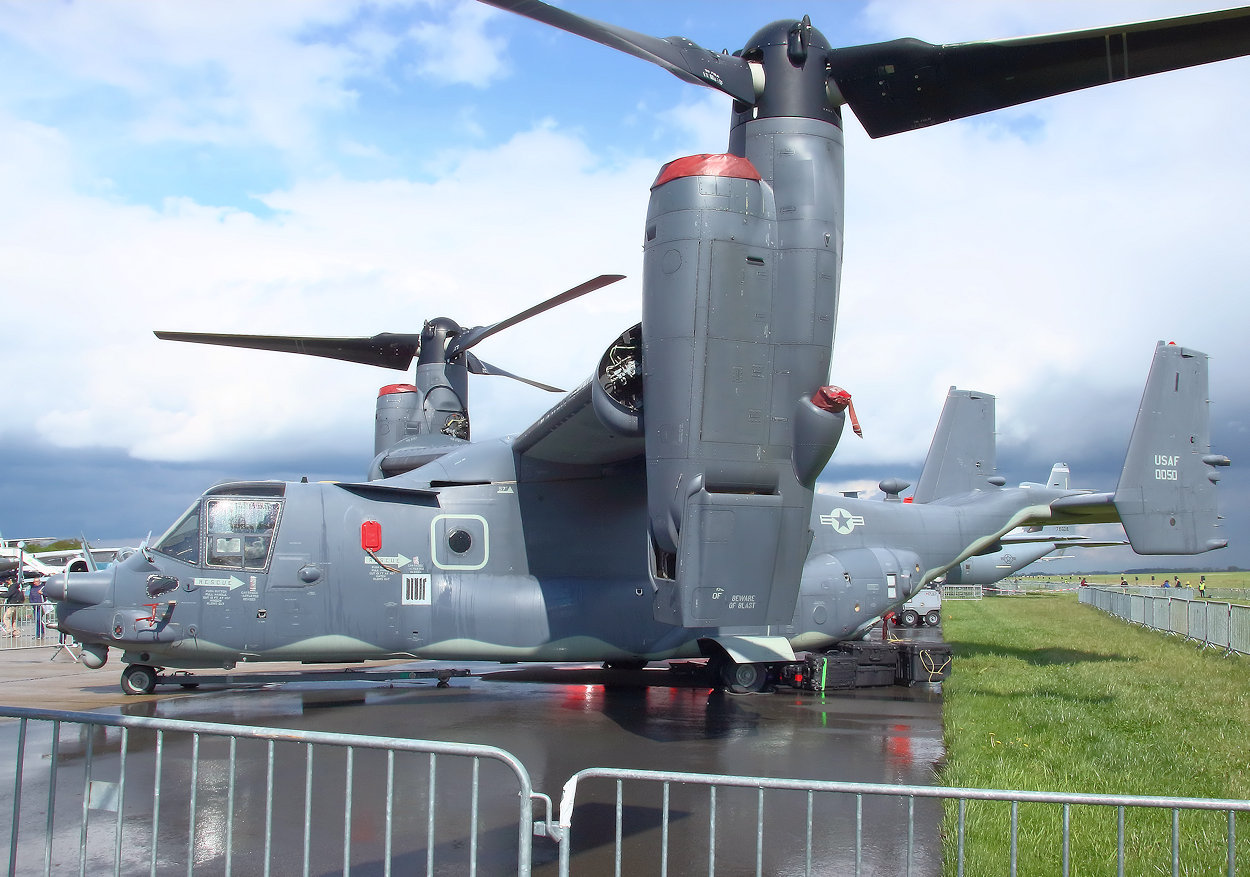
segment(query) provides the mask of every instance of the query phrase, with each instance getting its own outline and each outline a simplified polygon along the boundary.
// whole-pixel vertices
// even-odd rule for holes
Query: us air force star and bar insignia
[[[865,521],[864,517],[860,515],[854,515],[842,508],[835,508],[831,513],[820,515],[820,523],[829,525],[838,533],[844,535],[850,534],[856,527],[864,525]]]

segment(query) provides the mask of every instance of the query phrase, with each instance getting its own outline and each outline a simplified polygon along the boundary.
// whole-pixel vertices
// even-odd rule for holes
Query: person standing
[[[32,606],[32,610],[35,626],[35,633],[36,639],[41,641],[44,635],[44,617],[45,599],[43,595],[43,577],[36,577],[30,586],[29,601]]]
[[[4,603],[3,623],[2,625],[5,635],[14,636],[20,636],[16,618],[18,606],[25,601],[25,597],[20,579],[15,575],[6,592]]]

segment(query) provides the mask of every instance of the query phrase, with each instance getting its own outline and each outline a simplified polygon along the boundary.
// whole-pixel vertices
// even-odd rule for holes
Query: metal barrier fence
[[[574,775],[564,786],[555,834],[560,844],[560,875],[569,875],[579,786],[590,780],[613,780],[615,787],[611,874],[715,873],[718,860],[731,862],[733,873],[794,874],[932,873],[942,858],[922,849],[938,832],[918,829],[918,821],[932,821],[941,802],[947,805],[944,825],[946,866],[957,874],[1106,873],[1114,861],[1117,875],[1150,873],[1235,875],[1238,857],[1250,854],[1245,836],[1238,847],[1235,815],[1250,812],[1250,801],[1144,796],[1075,794],[816,781],[590,767]],[[688,800],[676,803],[677,795],[698,788],[705,793],[707,824],[686,826],[681,841],[670,842],[675,818],[690,818]],[[799,799],[791,808],[801,814],[802,837],[793,844],[766,843],[786,821],[775,797],[788,794]],[[659,842],[643,847],[658,860],[625,860],[625,838],[658,822]],[[982,846],[970,853],[969,836],[974,829],[1006,831],[998,850]],[[650,788],[642,795],[647,807],[625,805],[624,783]],[[596,860],[582,873],[609,874],[609,862]],[[1170,816],[1171,842],[1159,839],[1160,818]],[[726,790],[743,792],[735,801],[726,801]],[[871,849],[873,861],[865,867],[864,852]],[[660,799],[657,814],[652,810],[657,791]],[[999,802],[992,810],[980,802]],[[1219,847],[1210,841],[1223,834]],[[824,807],[831,799],[838,809]]]
[[[25,648],[60,645],[60,633],[48,624],[55,623],[55,605],[49,602],[33,604],[29,602],[13,606],[0,604],[0,650],[18,648]],[[12,617],[7,613],[12,609]]]
[[[310,869],[364,869],[371,873],[446,873],[531,874],[534,801],[543,801],[550,820],[551,799],[533,792],[528,773],[516,757],[496,747],[140,717],[0,707],[0,715],[18,719],[16,758],[0,770],[12,794],[6,874],[193,873],[195,869],[227,874],[310,873]],[[447,784],[469,790],[467,812],[456,813],[436,796]],[[342,833],[325,830],[338,823]]]
[[[1224,650],[1225,655],[1237,653],[1250,655],[1250,606],[1211,600],[1195,600],[1192,589],[1170,589],[1161,594],[1144,593],[1145,589],[1123,589],[1091,586],[1080,590],[1079,601],[1130,622],[1167,633],[1173,633]]]
[[[1237,832],[1237,814],[1250,813],[1250,801],[1052,793],[821,781],[603,768],[584,769],[566,782],[556,822],[548,796],[533,791],[527,771],[515,757],[496,747],[150,718],[0,707],[0,715],[16,719],[16,758],[0,769],[0,790],[12,788],[7,874],[200,873],[374,873],[532,873],[534,835],[556,841],[560,874],[715,873],[803,873],[980,874],[1057,873],[1125,873],[1236,874],[1236,862],[1250,859],[1250,831]],[[449,786],[467,794],[467,811],[438,794]],[[533,803],[542,802],[546,819],[533,821]]]
[[[942,588],[942,596],[944,600],[979,600],[983,599],[983,589],[981,585],[944,585]]]

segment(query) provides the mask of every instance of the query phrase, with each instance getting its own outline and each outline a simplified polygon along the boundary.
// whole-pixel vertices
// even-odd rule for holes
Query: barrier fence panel
[[[1189,637],[1188,612],[1189,602],[1182,599],[1173,599],[1169,601],[1170,616],[1168,629],[1185,637]]]
[[[530,874],[534,801],[551,801],[533,792],[527,771],[511,753],[488,746],[137,717],[0,707],[0,716],[19,719],[0,727],[2,733],[16,736],[16,759],[0,768],[0,803],[11,792],[6,874],[229,874],[370,873]],[[467,790],[452,806],[439,791],[451,788]]]
[[[941,801],[908,795],[909,786],[873,786],[809,780],[713,775],[610,768],[590,768],[575,774],[563,788],[558,831],[561,875],[814,874],[874,874],[941,875]],[[872,789],[880,794],[846,794],[847,789]]]
[[[1154,608],[1153,619],[1150,626],[1157,630],[1167,632],[1171,632],[1171,620],[1170,599],[1161,597],[1157,597],[1152,600]]]
[[[1231,608],[1231,604],[1224,602],[1208,602],[1206,606],[1207,610],[1207,634],[1208,640],[1211,644],[1226,650],[1229,648],[1229,615]]]
[[[979,600],[983,599],[983,587],[980,585],[944,585],[942,588],[942,596],[944,600]]]
[[[1208,606],[1201,601],[1195,601],[1188,604],[1187,615],[1187,621],[1188,627],[1187,634],[1189,638],[1205,643],[1208,641],[1207,621],[1208,617]]]
[[[1129,616],[1127,620],[1134,623],[1141,624],[1145,624],[1147,598],[1139,594],[1131,595]]]
[[[1127,618],[1131,615],[1131,595],[1124,593],[1114,593],[1111,595],[1112,599],[1113,613],[1120,617]]]
[[[1043,874],[1104,873],[1131,874],[1236,874],[1236,863],[1250,858],[1250,801],[1140,796],[1072,794],[815,781],[604,768],[580,770],[564,787],[559,814],[560,874],[716,874],[727,868],[733,874]],[[933,828],[938,804],[944,808],[940,842]],[[794,838],[790,811],[798,811],[803,833]],[[943,856],[934,856],[933,844],[942,843]],[[592,783],[597,795],[581,788]]]
[[[1230,608],[1229,623],[1229,650],[1243,654],[1250,654],[1250,607],[1233,604]]]
[[[45,602],[33,604],[28,602],[13,606],[0,606],[0,650],[19,648],[25,648],[60,645],[62,635],[47,622],[55,623],[55,611],[54,604]]]

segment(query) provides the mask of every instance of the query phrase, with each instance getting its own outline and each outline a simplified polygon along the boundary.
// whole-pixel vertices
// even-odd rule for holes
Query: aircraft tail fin
[[[1066,463],[1058,462],[1052,468],[1051,473],[1047,481],[1047,486],[1052,488],[1067,489],[1070,487],[1070,470]]]
[[[1159,341],[1156,350],[1120,478],[1113,501],[1133,550],[1140,554],[1193,554],[1226,546],[1228,540],[1221,533],[1216,501],[1217,467],[1230,465],[1227,457],[1211,454],[1210,445],[1207,354]]]
[[[995,412],[995,396],[951,387],[943,409],[913,497],[913,502],[924,503],[943,497],[987,487],[996,467]]]

